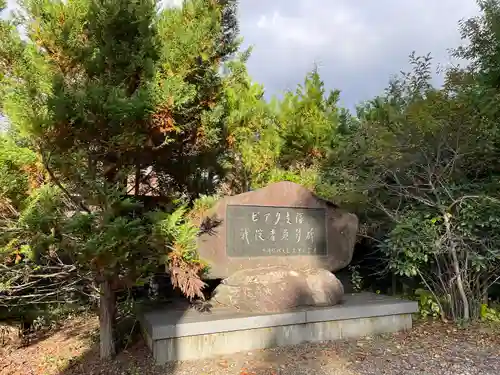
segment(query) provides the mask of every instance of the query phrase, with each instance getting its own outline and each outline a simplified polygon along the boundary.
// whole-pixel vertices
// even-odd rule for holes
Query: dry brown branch
[[[172,252],[169,256],[170,261],[168,266],[173,287],[175,288],[179,288],[186,297],[191,300],[197,297],[204,300],[203,288],[204,289],[206,285],[200,278],[200,274],[203,268],[201,264],[193,263],[187,263],[179,254]]]

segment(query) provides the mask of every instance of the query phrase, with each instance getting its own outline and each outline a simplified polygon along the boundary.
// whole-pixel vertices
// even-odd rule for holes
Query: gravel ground
[[[267,375],[370,375],[380,374],[397,375],[427,374],[432,375],[500,375],[500,328],[482,325],[459,329],[454,326],[436,322],[417,322],[411,332],[370,337],[355,341],[345,341],[303,345],[244,353],[208,360],[177,363],[162,367],[153,366],[149,352],[141,341],[122,353],[112,362],[103,363],[98,360],[98,352],[89,339],[97,323],[86,320],[78,323],[74,322],[64,329],[44,340],[22,349],[0,349],[0,375],[18,374],[71,375]]]

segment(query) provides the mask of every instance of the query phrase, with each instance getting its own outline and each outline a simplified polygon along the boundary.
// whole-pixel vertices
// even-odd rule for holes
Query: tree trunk
[[[463,282],[459,266],[459,264],[455,248],[453,246],[451,252],[452,253],[453,265],[454,271],[456,276],[456,280],[457,286],[463,305],[463,318],[466,322],[470,320],[470,312],[469,303],[464,289]]]
[[[470,311],[469,302],[466,295],[463,282],[459,263],[456,250],[456,244],[453,238],[453,234],[451,230],[451,226],[449,220],[449,214],[445,212],[444,216],[444,220],[447,232],[448,237],[450,242],[450,251],[452,258],[452,263],[456,279],[457,288],[463,305],[463,318],[467,323],[470,319]]]
[[[139,196],[140,189],[141,171],[139,166],[136,166],[135,179],[134,194],[136,197]]]
[[[103,280],[100,285],[100,302],[99,306],[100,318],[100,355],[101,359],[111,359],[115,354],[114,330],[115,316],[115,310],[116,304],[114,291],[112,289],[109,280]]]

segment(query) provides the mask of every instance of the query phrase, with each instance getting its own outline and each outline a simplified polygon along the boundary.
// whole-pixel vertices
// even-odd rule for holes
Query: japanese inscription
[[[228,205],[226,215],[227,224],[226,241],[226,250],[229,257],[289,256],[327,256],[327,251],[326,213],[324,208],[304,208],[282,207],[238,205]]]

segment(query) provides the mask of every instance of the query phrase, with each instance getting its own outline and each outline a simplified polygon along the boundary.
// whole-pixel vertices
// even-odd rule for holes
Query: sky
[[[341,90],[341,103],[351,108],[362,100],[370,99],[384,90],[391,76],[408,67],[408,56],[413,50],[419,55],[432,54],[435,65],[446,65],[450,63],[448,50],[461,44],[458,22],[478,14],[478,7],[475,0],[283,0],[240,0],[240,27],[245,45],[253,45],[253,53],[248,65],[252,78],[266,87],[266,96],[278,94],[284,90],[293,89],[316,64],[327,88]]]
[[[448,48],[457,47],[461,43],[458,25],[459,20],[477,15],[478,8],[475,0],[272,0],[239,0],[240,30],[246,46],[253,46],[253,53],[247,65],[253,80],[264,85],[268,97],[296,87],[316,64],[327,88],[341,90],[341,103],[350,108],[364,100],[369,99],[383,91],[392,75],[408,68],[408,56],[413,50],[419,55],[431,53],[436,67],[450,63]],[[165,3],[178,4],[183,0],[164,0]],[[8,0],[11,7],[15,0]],[[436,82],[440,83],[437,75]]]

